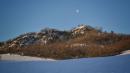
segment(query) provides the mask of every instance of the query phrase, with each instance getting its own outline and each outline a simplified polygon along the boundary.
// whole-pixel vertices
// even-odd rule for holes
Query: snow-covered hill
[[[24,62],[4,61],[0,61],[0,73],[130,73],[130,55],[123,55],[119,56],[105,57],[94,58],[90,58],[74,59],[69,60],[53,61],[32,61]]]

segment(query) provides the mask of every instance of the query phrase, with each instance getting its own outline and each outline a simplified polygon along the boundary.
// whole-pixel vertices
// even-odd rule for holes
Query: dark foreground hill
[[[94,28],[90,26],[86,25],[79,25],[79,26],[70,30],[66,31],[62,31],[55,29],[47,28],[43,29],[39,32],[32,32],[23,34],[13,39],[9,40],[5,42],[1,42],[0,45],[0,53],[11,53],[23,55],[35,56],[48,58],[63,59],[78,58],[85,57],[89,57],[108,56],[116,55],[120,54],[122,51],[129,50],[130,48],[130,35],[120,34],[113,32],[114,31],[109,32],[105,32],[103,31],[99,28]]]

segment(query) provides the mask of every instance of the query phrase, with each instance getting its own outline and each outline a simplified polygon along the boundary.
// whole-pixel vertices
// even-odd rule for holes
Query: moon
[[[79,9],[76,9],[76,13],[78,14],[79,13]]]

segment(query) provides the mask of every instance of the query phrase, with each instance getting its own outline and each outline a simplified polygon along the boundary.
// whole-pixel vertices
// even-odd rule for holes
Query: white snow
[[[80,25],[80,26],[74,29],[73,31],[78,30],[80,30],[86,27],[85,25]]]
[[[68,60],[52,61],[25,61],[21,62],[17,61],[0,61],[0,73],[130,73],[130,55],[122,55],[118,56],[106,57],[94,58],[90,58],[74,59]]]
[[[130,54],[130,50],[125,50],[127,51],[123,51],[122,54],[119,55],[123,55]]]
[[[56,61],[53,59],[45,58],[33,57],[27,56],[23,56],[15,54],[0,54],[0,60],[13,61]]]

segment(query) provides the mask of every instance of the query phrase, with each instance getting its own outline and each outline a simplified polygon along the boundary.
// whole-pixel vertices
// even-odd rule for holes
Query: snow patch
[[[27,56],[23,56],[15,54],[0,54],[0,60],[4,60],[13,61],[56,61],[54,59],[44,58],[35,57]]]
[[[127,51],[123,51],[122,54],[119,55],[123,55],[130,54],[130,50],[125,50]]]

